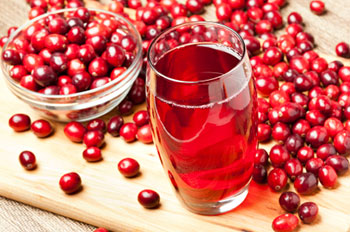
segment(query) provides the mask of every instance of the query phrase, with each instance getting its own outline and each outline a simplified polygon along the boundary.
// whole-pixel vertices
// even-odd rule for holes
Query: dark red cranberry
[[[279,122],[278,122],[273,126],[272,131],[272,136],[274,140],[279,141],[286,141],[286,140],[290,135],[291,134],[289,126],[283,123]]]
[[[146,124],[139,128],[136,135],[136,138],[143,143],[146,144],[152,143],[153,141],[151,130],[151,126],[148,124]]]
[[[298,75],[294,80],[295,89],[300,92],[306,91],[310,90],[313,86],[312,82],[307,76],[303,75]]]
[[[259,123],[258,125],[257,132],[257,138],[259,142],[264,142],[269,140],[271,136],[272,130],[271,131],[271,126],[263,123]]]
[[[338,177],[336,172],[333,168],[333,167],[329,165],[325,165],[319,169],[318,176],[322,185],[327,188],[334,188],[337,182],[337,177]]]
[[[297,24],[302,24],[303,20],[302,16],[297,12],[291,12],[288,16],[287,18],[288,24],[296,23]]]
[[[308,51],[311,51],[314,47],[313,43],[308,40],[304,40],[297,42],[297,47],[301,52],[302,54]],[[302,32],[297,33],[299,34]],[[307,58],[302,57],[305,59]]]
[[[54,71],[58,73],[61,73],[67,70],[68,66],[68,59],[66,55],[62,53],[53,53],[50,58],[50,66],[53,70]]]
[[[158,193],[152,190],[151,190],[145,189],[147,190],[142,190],[138,195],[138,202],[144,207],[149,209],[158,207],[160,203],[160,197]]]
[[[257,78],[255,83],[258,91],[262,96],[269,96],[273,91],[277,90],[279,85],[277,79],[273,77],[259,77],[261,78]]]
[[[97,147],[90,147],[86,148],[83,152],[83,157],[86,161],[91,162],[93,162],[100,161],[102,158],[101,150]]]
[[[76,26],[78,26],[82,28],[84,27],[84,22],[80,19],[76,17],[72,17],[68,19],[67,18],[67,23],[70,28],[72,28]]]
[[[90,121],[89,121],[87,125],[87,129],[90,131],[95,130],[99,130],[105,133],[106,129],[106,125],[104,121],[101,119],[94,119]]]
[[[83,7],[79,7],[74,13],[74,17],[76,17],[83,21],[85,23],[89,21],[91,15],[88,9]]]
[[[329,70],[325,70],[327,71],[323,71],[320,75],[320,79],[324,86],[327,86],[332,84],[334,85],[338,85],[339,83],[338,76],[336,72]]]
[[[330,62],[328,66],[328,69],[333,71],[338,72],[344,65],[341,61],[335,60],[331,62]]]
[[[76,142],[82,142],[84,137],[84,135],[86,132],[87,131],[83,124],[82,124],[79,122],[71,121],[73,122],[69,122],[64,128],[64,132],[65,134],[71,141]]]
[[[334,146],[339,154],[344,154],[346,155],[350,153],[350,132],[345,130],[338,132],[338,134],[334,137],[333,144],[334,142]]]
[[[327,143],[329,139],[329,136],[327,131],[325,127],[321,126],[315,126],[309,130],[306,135],[306,142],[310,144],[312,147],[317,148],[323,144]],[[349,141],[350,139],[350,131],[348,137],[349,137]],[[349,143],[349,150],[350,148],[350,142]],[[335,147],[337,148],[336,144]],[[339,133],[341,133],[340,131]]]
[[[139,174],[140,167],[139,163],[135,160],[131,158],[123,158],[118,164],[118,169],[120,173],[124,176],[129,178],[132,177],[133,177]]]
[[[108,133],[115,137],[120,135],[119,134],[120,129],[124,123],[124,121],[122,117],[120,116],[113,116],[109,121],[107,125],[107,129]]]
[[[121,115],[128,115],[132,113],[133,103],[131,101],[127,100],[123,100],[119,105],[118,107],[119,109],[119,113],[120,111]]]
[[[70,173],[64,174],[60,179],[59,184],[61,189],[67,194],[71,194],[77,192],[81,189],[81,182],[82,182],[80,177],[79,174],[75,173],[76,172],[72,172]]]
[[[285,146],[288,151],[293,154],[296,154],[300,148],[304,145],[304,141],[301,137],[300,135],[296,134],[291,134],[285,141]]]
[[[325,5],[323,1],[318,0],[314,0],[310,2],[310,9],[314,14],[319,15],[323,14],[325,11]]]
[[[101,54],[106,48],[107,44],[105,37],[97,35],[98,36],[94,36],[86,40],[86,44],[88,44],[92,46],[97,54]]]
[[[22,151],[19,156],[19,160],[22,166],[27,170],[31,170],[36,168],[36,158],[34,154],[30,151]]]
[[[288,178],[284,170],[279,168],[275,168],[271,170],[268,175],[268,184],[272,190],[276,191],[280,191],[286,186]]]
[[[309,224],[315,221],[317,217],[318,211],[318,206],[313,202],[306,202],[299,206],[298,213],[299,217],[305,224]]]
[[[31,129],[36,136],[40,138],[46,137],[50,135],[53,131],[53,129],[51,125],[48,121],[41,119],[34,121],[31,125]]]
[[[83,44],[85,45],[81,45],[79,50],[78,57],[82,62],[87,64],[88,63],[93,60],[96,56],[96,54],[92,45],[88,44]]]
[[[46,36],[45,39],[44,43],[46,48],[51,52],[63,52],[66,50],[68,43],[68,41],[66,37],[62,35],[58,34],[50,34]]]
[[[258,41],[255,37],[251,36],[246,36],[248,37],[244,37],[244,41],[248,50],[249,52],[250,50],[250,53],[254,55],[259,53],[260,51],[260,44],[259,39]],[[268,59],[267,57],[266,62]]]
[[[296,177],[295,181],[294,182],[294,187],[297,191],[298,193],[307,195],[308,194],[312,194],[317,189],[318,183],[317,177],[312,173],[308,173],[303,173]]]
[[[144,102],[146,97],[145,92],[145,87],[143,86],[133,85],[128,95],[129,99],[131,100],[134,105],[140,104]]]
[[[120,129],[119,133],[122,138],[127,142],[131,142],[135,140],[136,138],[137,130],[137,126],[133,123],[125,123]]]
[[[141,110],[137,112],[136,112],[133,117],[133,121],[135,122],[136,126],[140,127],[149,123],[149,116],[147,111],[145,110]]]
[[[284,167],[285,163],[290,159],[290,156],[288,150],[283,146],[278,144],[276,145],[275,145],[271,148],[269,156],[271,162],[274,167],[280,168]]]
[[[285,73],[282,74],[282,78],[286,81],[289,82],[293,82],[295,78],[299,75],[297,71],[292,69],[288,69]]]
[[[349,161],[345,157],[338,155],[331,155],[326,159],[325,164],[326,164],[334,168],[338,175],[342,175],[346,173],[348,171],[349,167]]]
[[[14,114],[9,120],[9,125],[14,131],[19,132],[25,131],[29,129],[30,129],[31,121],[30,117],[28,115],[24,114]]]
[[[320,111],[316,110],[309,110],[306,114],[306,120],[313,126],[319,125],[323,125],[326,119],[326,116],[321,113]]]
[[[299,223],[299,219],[295,215],[287,213],[279,216],[274,219],[272,223],[272,227],[275,232],[289,232],[294,231],[297,227]]]
[[[12,49],[6,49],[2,54],[2,58],[7,64],[12,65],[17,65],[21,64],[21,59],[20,55],[16,50]]]
[[[67,38],[70,43],[79,44],[79,45],[84,43],[85,41],[85,32],[83,28],[79,26],[75,26],[71,28],[67,34]]]
[[[312,173],[316,176],[318,176],[318,171],[324,164],[323,160],[319,158],[312,158],[310,159],[306,162],[306,163],[305,167],[307,171],[308,172]]]
[[[69,26],[67,22],[64,18],[60,17],[55,17],[54,19],[50,20],[48,24],[48,28],[51,34],[61,34],[63,35],[67,33],[69,28]]]
[[[292,128],[292,132],[295,134],[297,134],[301,136],[301,137],[305,137],[307,132],[311,129],[311,127],[308,121],[304,119],[299,119],[301,120],[296,121],[293,126]]]
[[[257,149],[256,153],[255,154],[254,160],[254,164],[259,164],[264,165],[264,166],[268,164],[268,158],[269,158],[268,154],[265,149]]]
[[[332,155],[336,155],[337,153],[337,152],[334,146],[332,145],[334,144],[324,144],[322,145],[318,148],[316,153],[318,158],[323,159],[321,160],[326,160],[328,157]]]
[[[300,148],[297,154],[297,157],[301,163],[305,164],[309,159],[314,158],[314,151],[309,147],[305,146],[305,147]]]
[[[307,107],[309,101],[309,97],[302,93],[296,92],[291,94],[291,101],[298,104],[303,107]],[[292,83],[293,87],[295,86]]]
[[[87,131],[84,135],[83,140],[84,144],[88,147],[101,147],[104,143],[104,135],[102,131],[98,130],[94,130],[92,131]]]
[[[349,44],[348,44],[344,42],[341,42],[337,44],[335,48],[336,54],[341,57],[345,57],[346,58],[350,56],[350,48]]]
[[[281,122],[287,123],[291,123],[297,120],[304,115],[303,114],[304,110],[299,104],[290,102],[286,102],[279,107],[279,118]]]
[[[52,86],[48,86],[38,91],[38,93],[44,94],[47,95],[59,95],[60,89],[60,87],[55,85],[50,85]]]
[[[78,91],[79,92],[84,91],[88,89],[92,81],[92,78],[89,73],[82,71],[84,72],[80,72],[72,76],[72,83],[76,88]]]
[[[285,163],[284,168],[284,169],[289,178],[293,181],[298,175],[302,173],[303,169],[303,167],[301,163],[298,159],[290,159]]]
[[[253,170],[252,177],[254,181],[260,184],[266,183],[267,179],[267,171],[264,165],[260,164],[255,164]]]
[[[300,203],[300,198],[296,193],[292,192],[283,192],[279,198],[279,203],[282,208],[286,211],[291,213],[295,212],[298,208]]]
[[[301,56],[302,54],[301,50],[299,48],[295,47],[290,49],[289,49],[287,53],[286,54],[287,60],[289,61],[293,60],[291,59],[297,56]]]
[[[108,63],[114,67],[118,67],[122,65],[125,59],[125,54],[123,49],[119,46],[115,44],[111,44],[113,45],[109,45],[106,49],[106,58]]]

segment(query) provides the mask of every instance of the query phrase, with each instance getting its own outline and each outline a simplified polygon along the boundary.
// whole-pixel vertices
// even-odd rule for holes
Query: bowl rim
[[[20,90],[22,95],[31,95],[40,99],[44,98],[49,101],[56,100],[61,100],[67,98],[75,98],[96,93],[100,93],[104,89],[108,89],[116,84],[122,83],[126,84],[122,81],[132,73],[133,69],[137,68],[139,61],[142,57],[142,41],[141,37],[139,33],[135,27],[129,20],[124,17],[120,15],[106,10],[94,8],[86,8],[90,11],[95,11],[95,12],[108,14],[118,18],[127,23],[128,26],[133,32],[136,36],[136,47],[138,50],[132,63],[119,77],[113,80],[108,83],[97,88],[92,89],[67,95],[48,95],[27,89],[22,86],[12,78],[10,76],[8,72],[6,67],[7,65],[2,58],[0,58],[1,68],[2,72],[6,79],[9,84],[18,90]],[[9,45],[22,31],[24,29],[33,24],[39,20],[47,17],[50,15],[63,13],[75,11],[79,8],[65,8],[67,9],[56,10],[58,11],[49,12],[34,18],[21,25],[16,31],[11,34],[8,40],[3,47],[1,54],[2,55]]]

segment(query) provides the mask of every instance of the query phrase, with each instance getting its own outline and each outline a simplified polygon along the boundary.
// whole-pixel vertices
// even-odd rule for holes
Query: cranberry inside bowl
[[[138,76],[142,66],[142,43],[140,35],[133,25],[128,20],[121,16],[104,10],[79,8],[59,10],[40,16],[24,24],[15,31],[4,46],[2,52],[1,67],[7,84],[12,93],[33,108],[43,116],[58,121],[86,121],[100,116],[110,111],[115,107],[126,97],[134,82]]]

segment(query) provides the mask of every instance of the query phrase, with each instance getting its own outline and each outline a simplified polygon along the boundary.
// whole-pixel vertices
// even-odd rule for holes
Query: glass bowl
[[[117,30],[122,30],[122,32],[130,35],[136,40],[136,46],[133,51],[134,59],[128,68],[120,76],[104,85],[93,89],[89,89],[85,91],[67,95],[48,95],[30,90],[23,87],[15,80],[11,77],[9,73],[12,66],[8,64],[1,59],[1,68],[7,84],[13,94],[36,110],[42,116],[58,121],[86,121],[98,117],[107,113],[117,106],[127,95],[138,75],[141,70],[142,64],[142,41],[138,32],[131,22],[119,15],[108,11],[88,8],[89,11],[101,16],[110,16],[115,18],[121,25]],[[2,52],[9,48],[14,48],[14,40],[23,35],[25,29],[29,26],[37,22],[42,22],[48,16],[57,14],[64,15],[72,14],[76,9],[65,9],[45,14],[29,21],[17,29],[10,37],[8,41],[4,46]]]

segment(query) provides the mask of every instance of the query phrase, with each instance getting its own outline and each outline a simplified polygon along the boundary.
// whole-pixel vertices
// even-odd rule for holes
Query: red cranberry
[[[284,168],[284,169],[288,176],[292,181],[300,174],[301,174],[303,170],[303,166],[302,165],[298,159],[290,159],[285,163]]]
[[[271,124],[273,125],[279,121],[280,121],[279,116],[279,109],[277,106],[276,108],[272,108],[268,113],[268,118]]]
[[[260,44],[259,40],[252,36],[246,36],[245,38],[244,36],[244,41],[249,52],[254,55],[259,53],[260,51]],[[273,59],[270,57],[271,58],[266,58],[266,61],[268,61],[268,59],[272,59],[271,60]]]
[[[264,78],[272,77],[273,75],[272,69],[267,65],[263,64],[258,64],[258,66],[257,64],[253,70],[254,74],[257,78],[261,78],[266,77]]]
[[[318,73],[322,73],[323,71],[327,70],[328,66],[328,65],[327,61],[323,58],[319,57],[320,58],[317,58],[311,62],[311,69],[316,72]]]
[[[53,129],[51,125],[48,121],[40,119],[35,121],[31,124],[31,129],[37,137],[41,138],[49,136],[53,131]]]
[[[73,60],[77,58],[78,58],[78,54],[80,49],[80,46],[76,44],[70,44],[67,46],[67,50],[65,52],[66,57],[67,55],[68,60]]]
[[[67,38],[70,43],[79,44],[79,45],[84,43],[85,41],[85,32],[83,28],[79,26],[75,26],[71,28],[67,34]]]
[[[292,132],[295,134],[297,134],[301,136],[301,137],[305,137],[307,132],[311,129],[311,127],[308,121],[303,119],[301,119],[294,123],[294,124],[292,128]]]
[[[264,166],[268,164],[268,158],[269,158],[268,154],[265,149],[257,149],[256,153],[255,154],[254,160],[254,164],[259,164],[264,165]]]
[[[91,162],[95,162],[101,160],[102,158],[101,150],[97,147],[90,147],[86,148],[83,152],[83,157],[86,161]]]
[[[152,190],[151,190],[145,189],[147,190],[142,190],[138,195],[138,202],[144,207],[149,209],[158,207],[160,203],[160,197],[158,193]]]
[[[108,66],[107,62],[103,59],[99,57],[96,58],[90,62],[88,69],[89,73],[94,77],[99,77],[106,76],[108,72]]]
[[[119,134],[120,129],[124,123],[123,118],[120,116],[113,116],[109,121],[107,125],[107,129],[108,133],[115,137],[120,135]]]
[[[253,170],[252,177],[255,182],[261,184],[266,183],[267,177],[267,171],[263,164],[255,164]]]
[[[77,93],[77,89],[76,88],[73,84],[70,83],[62,85],[59,91],[59,94],[62,95],[67,95]]]
[[[19,156],[19,160],[22,166],[27,170],[31,170],[36,168],[36,158],[34,154],[30,151],[22,151]]]
[[[318,176],[322,185],[327,188],[334,188],[337,182],[337,177],[338,177],[336,172],[333,168],[333,167],[329,165],[325,165],[319,169],[319,171]]]
[[[274,167],[283,167],[288,160],[289,160],[290,156],[288,150],[283,146],[278,144],[276,145],[275,145],[271,148],[269,157],[271,162]]]
[[[38,91],[38,93],[44,94],[47,95],[58,95],[60,91],[60,87],[59,86],[51,85],[52,86],[48,86]]]
[[[287,22],[288,20],[288,24],[296,23],[297,24],[302,24],[303,20],[302,16],[297,12],[292,12],[288,15]]]
[[[263,17],[264,13],[262,9],[258,7],[252,7],[247,10],[247,13],[249,20],[255,23],[259,22]],[[230,6],[230,11],[231,10],[233,9]],[[231,15],[231,11],[230,12]],[[218,9],[218,6],[217,7]]]
[[[3,47],[5,45],[9,38],[8,36],[2,36],[4,37],[0,37],[0,47]]]
[[[69,26],[67,22],[64,18],[60,17],[57,17],[53,19],[48,23],[48,28],[51,34],[61,34],[63,35],[67,33],[69,28]]]
[[[304,110],[303,109],[299,104],[290,102],[286,102],[279,107],[279,118],[281,122],[287,123],[291,123],[297,120],[301,117],[302,117],[304,113],[303,114]]]
[[[50,66],[53,70],[54,71],[58,73],[65,72],[68,67],[68,63],[67,65],[68,60],[67,56],[65,54],[61,53],[55,53],[51,55],[50,62]]]
[[[140,104],[144,102],[146,97],[145,92],[145,87],[143,86],[133,85],[128,95],[129,99],[131,100],[134,105]]]
[[[317,189],[318,181],[316,176],[312,173],[308,173],[310,172],[306,173],[303,173],[296,177],[295,181],[294,182],[294,187],[297,191],[298,193],[307,195],[312,193]]]
[[[347,43],[343,42],[341,42],[337,44],[335,50],[337,55],[341,57],[345,57],[346,58],[350,56],[350,47]]]
[[[303,57],[307,60],[308,60],[310,64],[312,64],[312,60],[313,61],[319,57],[319,56],[315,51],[311,50],[312,51],[308,51],[303,54]],[[306,34],[304,33],[306,32],[302,32],[298,34],[297,37],[298,39],[298,35],[302,33]]]
[[[68,43],[68,41],[66,37],[62,35],[58,34],[50,34],[46,36],[45,39],[44,43],[46,48],[51,52],[63,52],[66,50]]]
[[[305,163],[310,159],[314,157],[314,151],[309,147],[305,147],[307,146],[300,148],[297,154],[297,158],[298,158],[300,162]]]
[[[257,34],[259,34],[268,33],[273,31],[273,26],[271,22],[267,20],[262,20],[258,22],[255,26],[255,30]]]
[[[28,74],[27,70],[25,69],[23,65],[16,65],[12,67],[9,73],[12,78],[17,81],[20,81],[22,77]]]
[[[340,93],[339,87],[335,85],[329,85],[325,88],[325,92],[324,90],[326,96],[327,96],[332,100],[337,100]]]
[[[257,132],[257,138],[259,142],[264,142],[269,140],[271,136],[272,130],[271,131],[271,126],[263,123],[259,123],[258,125]]]
[[[325,117],[320,111],[316,110],[309,110],[306,114],[306,120],[313,126],[319,125],[323,125],[326,119],[326,115]]]
[[[341,79],[341,80],[346,81],[350,81],[350,66],[343,66],[345,67],[341,67],[338,72],[338,74]]]
[[[19,54],[16,50],[12,49],[5,49],[7,50],[3,51],[2,56],[3,60],[10,65],[17,65],[21,64],[21,58]]]
[[[289,82],[293,82],[295,78],[299,75],[297,71],[292,69],[288,69],[285,73],[282,74],[282,78],[286,81]]]
[[[313,43],[310,41],[305,39],[301,41],[298,41],[298,39],[297,39],[298,43],[297,41],[297,47],[301,52],[302,53],[304,53],[308,51],[311,51],[314,47]],[[303,32],[299,32],[298,35],[301,33]],[[302,57],[305,59],[307,58]]]
[[[293,23],[294,24],[290,24],[286,27],[285,31],[294,38],[296,38],[296,35],[301,32],[303,31],[303,27],[299,24]]]
[[[76,142],[82,142],[84,137],[84,135],[86,132],[87,131],[83,124],[82,124],[79,122],[71,121],[73,122],[69,122],[64,128],[64,132],[65,134],[71,141]]]
[[[321,160],[326,160],[328,156],[334,155],[338,153],[337,152],[335,148],[332,144],[324,144],[322,145],[318,148],[316,153],[318,158],[323,159]]]
[[[291,213],[295,212],[298,208],[300,203],[300,198],[296,193],[292,192],[283,192],[279,198],[279,203],[282,208],[286,211]]]
[[[314,14],[319,15],[323,14],[325,11],[325,5],[323,1],[315,0],[314,0],[310,2],[310,9]]]
[[[272,131],[272,137],[277,141],[282,141],[284,142],[289,136],[291,134],[289,126],[286,125],[286,124],[279,122],[278,122],[273,126]]]
[[[83,44],[85,45],[81,45],[78,53],[78,57],[82,62],[87,64],[88,63],[93,60],[96,56],[96,54],[92,45],[88,44]]]
[[[327,131],[325,127],[321,126],[315,126],[309,130],[306,135],[306,142],[310,144],[311,144],[312,147],[317,148],[323,144],[327,143],[329,139],[329,136]],[[349,133],[349,141],[350,139],[350,131]],[[336,148],[338,147],[336,146],[335,146]],[[350,146],[350,141],[349,144]]]
[[[304,222],[302,223],[308,224],[312,223],[317,218],[318,210],[318,206],[313,202],[306,202],[299,206],[298,212],[299,218]]]
[[[31,38],[31,44],[36,51],[40,51],[45,48],[45,37],[49,35],[49,31],[45,29],[42,29],[34,33],[33,34]]]
[[[304,145],[304,142],[300,135],[296,134],[292,134],[287,138],[285,142],[285,146],[288,151],[293,154],[296,154],[300,148]]]
[[[343,93],[339,96],[338,101],[338,102],[341,106],[345,107],[349,105],[350,105],[350,93]]]
[[[24,114],[14,114],[9,120],[9,125],[14,131],[19,132],[25,131],[29,129],[30,129],[31,121],[30,117],[28,115]]]
[[[245,1],[243,0],[230,0],[227,2],[231,5],[232,9],[240,9],[244,7],[245,5]]]
[[[104,143],[104,135],[102,131],[98,130],[94,130],[92,131],[87,131],[84,135],[83,140],[84,144],[88,147],[101,147]]]
[[[145,124],[147,125],[144,125],[138,129],[136,136],[137,139],[143,143],[148,144],[148,143],[152,143],[153,141],[153,140],[151,132],[151,128],[149,124]]]
[[[123,50],[120,46],[113,44],[111,45],[109,45],[106,49],[106,58],[108,63],[114,67],[118,67],[122,65],[125,59],[125,54]]]
[[[200,14],[203,10],[204,6],[201,0],[187,0],[186,3],[186,7],[191,13],[196,14]]]
[[[272,223],[272,227],[275,232],[290,232],[295,230],[299,223],[299,220],[295,215],[287,213],[279,216],[274,219]]]
[[[275,90],[270,94],[269,99],[270,104],[272,107],[276,107],[281,105],[286,102],[289,102],[290,100],[290,98],[288,94],[283,91],[279,90]]]
[[[84,71],[79,73],[78,73],[73,76],[72,77],[72,83],[76,88],[79,92],[84,91],[88,89],[92,81],[92,78],[89,73],[88,73]]]
[[[83,62],[82,62],[78,59],[74,59],[68,62],[68,69],[67,71],[68,75],[72,77],[73,76],[82,72],[85,72],[85,66]]]
[[[305,167],[307,171],[308,172],[312,173],[316,176],[318,176],[318,171],[324,164],[323,160],[319,158],[312,158],[310,159],[306,162],[306,163]]]
[[[79,174],[75,173],[76,172],[72,172],[70,173],[65,174],[60,178],[59,182],[60,188],[67,194],[71,194],[77,192],[81,189],[81,182],[82,182],[80,177]]]
[[[336,134],[344,129],[343,123],[338,119],[333,117],[329,118],[325,121],[324,126],[327,130],[328,133],[332,138],[337,135]]]
[[[312,82],[308,77],[304,75],[299,75],[301,76],[297,76],[294,80],[295,89],[300,92],[307,91],[311,89],[313,87]]]
[[[309,101],[309,97],[302,93],[301,93],[296,92],[291,94],[291,101],[298,104],[303,107],[307,107]],[[293,87],[295,86],[292,83]]]
[[[339,132],[337,132],[339,133],[335,136],[333,141],[334,145],[334,146],[338,152],[338,153],[347,155],[348,154],[350,153],[350,132],[345,130]]]
[[[132,111],[133,103],[131,101],[127,100],[123,100],[119,105],[118,107],[119,109],[119,113],[120,111],[121,115],[128,115],[132,113]]]
[[[261,94],[263,96],[269,96],[273,91],[277,90],[279,85],[277,79],[273,77],[259,77],[261,78],[257,78],[255,83],[256,85],[256,87],[260,95]]]
[[[331,155],[326,159],[325,164],[330,166],[334,168],[338,175],[342,175],[346,173],[348,171],[349,167],[349,161],[345,157],[338,155]]]
[[[94,119],[90,121],[89,121],[87,125],[87,126],[88,131],[97,130],[101,130],[99,131],[105,132],[106,130],[106,126],[105,122],[101,119]]]
[[[328,69],[333,71],[338,72],[340,68],[341,68],[345,65],[343,63],[337,60],[333,60],[335,61],[330,62],[328,66]]]
[[[87,22],[89,21],[91,15],[88,9],[83,7],[79,7],[74,13],[74,17],[76,17],[80,19],[81,20],[86,23]]]
[[[121,127],[119,132],[121,137],[127,142],[131,142],[135,140],[136,138],[137,130],[137,126],[133,123],[126,123]]]
[[[140,127],[149,123],[149,116],[147,111],[145,110],[141,110],[137,112],[136,112],[133,117],[133,121],[135,122],[136,126]]]
[[[123,158],[118,164],[118,169],[120,173],[124,176],[129,178],[132,177],[133,177],[139,174],[140,167],[139,163],[135,160],[131,158]]]
[[[20,83],[21,86],[25,88],[30,90],[35,91],[39,88],[38,84],[34,81],[34,79],[32,75],[27,75],[23,77],[22,76]]]
[[[275,168],[269,172],[268,177],[268,184],[272,190],[276,191],[280,191],[281,190],[286,186],[287,182],[287,176],[284,170],[279,168]]]
[[[338,76],[336,72],[329,70],[327,70],[323,72],[320,75],[320,79],[324,86],[327,86],[332,84],[333,85],[338,85],[339,83]]]

